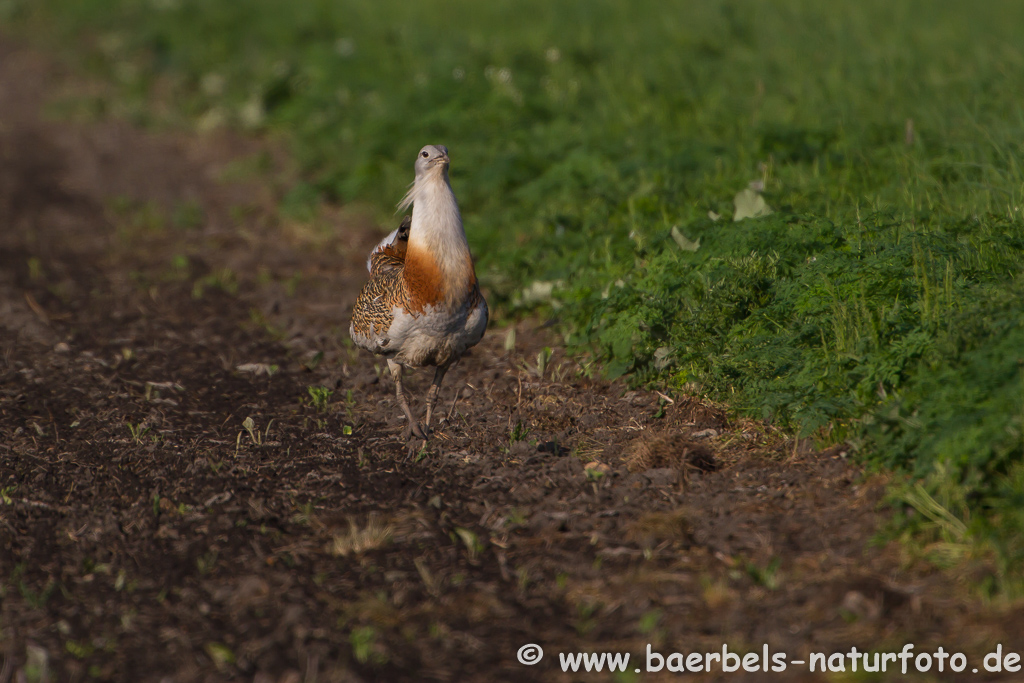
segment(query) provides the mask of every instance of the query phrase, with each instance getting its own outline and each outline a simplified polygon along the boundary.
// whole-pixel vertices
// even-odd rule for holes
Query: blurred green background
[[[453,183],[492,306],[504,318],[539,311],[556,319],[567,346],[604,375],[700,392],[755,417],[769,419],[827,445],[850,441],[866,463],[912,475],[921,485],[894,485],[894,495],[919,512],[899,526],[942,562],[980,554],[998,558],[1002,588],[1018,587],[1024,550],[1024,139],[1024,3],[1014,1],[906,0],[614,2],[318,0],[0,0],[0,25],[56,49],[116,86],[116,94],[87,103],[97,115],[126,117],[144,125],[208,128],[227,126],[285,138],[302,176],[283,200],[280,211],[299,221],[313,216],[321,202],[366,202],[389,227],[420,145],[439,142],[451,148]],[[772,213],[734,222],[738,204],[749,210],[761,196]]]

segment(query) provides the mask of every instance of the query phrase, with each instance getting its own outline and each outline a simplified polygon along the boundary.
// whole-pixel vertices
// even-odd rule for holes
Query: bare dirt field
[[[730,419],[721,407],[601,381],[557,350],[546,358],[555,338],[536,320],[497,328],[448,376],[442,396],[444,418],[426,447],[407,449],[385,364],[353,349],[347,338],[348,312],[365,275],[365,254],[386,228],[328,209],[311,226],[283,221],[274,209],[286,162],[271,144],[227,135],[144,132],[120,121],[85,122],[44,116],[45,106],[75,86],[70,74],[7,38],[0,42],[0,681],[256,681],[522,681],[679,680],[680,673],[640,673],[648,643],[657,652],[785,651],[793,661],[814,652],[929,650],[963,651],[972,663],[961,675],[933,671],[914,680],[1009,680],[1013,674],[971,673],[993,646],[1024,651],[1024,608],[981,605],[968,587],[982,576],[953,576],[909,559],[899,545],[871,543],[893,510],[883,507],[884,480],[863,475],[840,448],[820,453],[761,424]],[[561,673],[558,652],[632,652],[628,673]],[[837,680],[794,664],[782,673],[688,674],[688,680]],[[526,643],[541,644],[547,655],[533,667],[519,663],[516,652]],[[408,382],[419,407],[431,373],[423,371]],[[903,679],[891,671],[866,680]]]

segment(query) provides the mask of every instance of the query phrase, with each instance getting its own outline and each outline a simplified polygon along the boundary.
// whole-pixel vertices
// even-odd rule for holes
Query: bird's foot
[[[425,429],[416,421],[411,421],[407,423],[404,432],[404,438],[407,442],[413,437],[424,440],[424,441],[428,440],[430,431],[429,427]]]
[[[404,435],[407,450],[406,457],[406,462],[417,462],[425,456],[429,440],[430,429],[414,421],[407,426],[405,430]]]
[[[428,441],[424,440],[413,439],[408,441],[406,447],[406,462],[418,462],[428,455]]]

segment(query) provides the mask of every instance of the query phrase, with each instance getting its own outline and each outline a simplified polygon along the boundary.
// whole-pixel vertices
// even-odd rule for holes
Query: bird
[[[442,145],[426,145],[418,152],[414,166],[415,179],[398,207],[399,212],[412,207],[411,214],[372,250],[367,261],[369,278],[354,303],[349,333],[356,345],[386,359],[395,384],[396,398],[407,421],[404,436],[427,440],[433,411],[445,375],[469,348],[481,341],[487,326],[490,311],[480,289],[459,209],[448,175],[450,163],[448,149]],[[413,416],[402,381],[404,368],[435,367],[433,381],[427,393],[425,419],[422,426]]]

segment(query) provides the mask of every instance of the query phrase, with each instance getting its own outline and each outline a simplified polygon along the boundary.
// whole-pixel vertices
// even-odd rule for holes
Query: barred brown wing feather
[[[395,305],[401,305],[403,299],[401,262],[385,253],[374,256],[373,274],[360,293],[353,308],[351,327],[354,340],[362,347],[377,353],[383,348],[381,343],[390,328],[394,318]]]
[[[403,219],[399,227],[394,230],[381,240],[374,248],[371,252],[367,260],[367,270],[372,274],[374,271],[374,260],[379,254],[387,253],[393,258],[404,261],[405,255],[410,233],[411,225],[411,216],[406,215]]]

